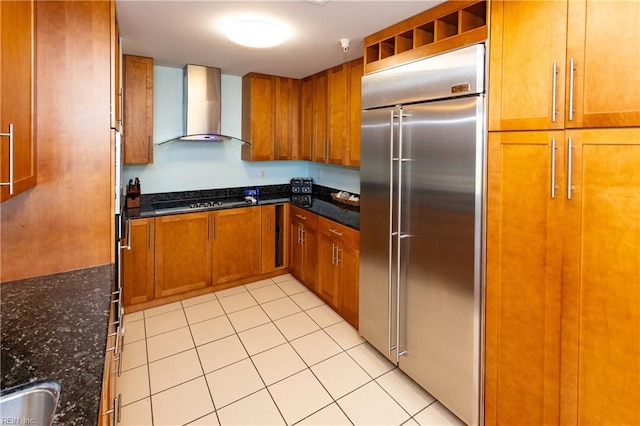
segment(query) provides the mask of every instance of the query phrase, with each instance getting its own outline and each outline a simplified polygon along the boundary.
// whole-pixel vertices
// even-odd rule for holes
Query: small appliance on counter
[[[292,194],[307,194],[311,195],[313,188],[313,178],[292,178],[290,182],[291,190]]]
[[[139,208],[140,206],[140,182],[138,176],[134,179],[136,180],[130,179],[127,186],[126,197],[126,209]]]
[[[312,198],[311,194],[292,194],[290,200],[293,204],[298,205],[304,207],[311,207],[312,205]]]

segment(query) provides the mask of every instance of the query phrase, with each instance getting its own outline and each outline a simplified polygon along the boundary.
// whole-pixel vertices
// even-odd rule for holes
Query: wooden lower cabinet
[[[525,132],[489,133],[488,182],[486,301],[485,425],[552,425],[558,423],[559,415],[560,311],[561,271],[562,197],[566,196],[565,186],[558,176],[555,198],[551,197],[552,148],[554,137],[557,145],[562,147],[563,132]],[[564,148],[556,153],[556,166],[559,170],[564,162]]]
[[[298,207],[290,206],[290,262],[289,269],[292,275],[297,278],[313,291],[318,291],[317,283],[318,281],[318,245],[316,227],[318,218],[316,215]]]
[[[359,277],[359,232],[330,220],[320,217],[318,221],[318,240],[319,244],[318,263],[319,274],[318,285],[318,292],[321,297],[334,308],[350,323],[357,329],[358,325],[359,301],[358,297]]]
[[[155,298],[159,298],[202,288],[212,285],[211,213],[206,212],[155,217]]]
[[[216,211],[211,214],[213,225],[213,284],[221,284],[248,277],[257,276],[260,272],[260,244],[261,232],[260,223],[261,215],[260,206]]]
[[[125,306],[148,302],[154,298],[154,218],[147,218],[145,219],[131,219],[130,226],[130,231],[125,243],[129,249],[122,250],[122,280],[127,284],[123,286],[123,301]]]
[[[260,252],[261,262],[260,273],[267,273],[286,268],[288,265],[289,241],[288,237],[289,227],[289,203],[281,204],[267,205],[260,207],[261,215],[261,237]]]
[[[490,133],[488,159],[485,424],[604,425],[640,424],[640,213],[640,128],[625,129]]]
[[[306,210],[292,206],[290,210],[291,224],[290,228],[291,250],[289,270],[297,278],[318,295],[352,325],[358,328],[359,284],[359,232],[355,230],[319,216]]]
[[[572,141],[572,200],[565,200],[562,284],[562,322],[560,423],[564,425],[640,425],[640,128],[630,129],[621,128],[609,130],[579,130],[566,132],[566,139]]]

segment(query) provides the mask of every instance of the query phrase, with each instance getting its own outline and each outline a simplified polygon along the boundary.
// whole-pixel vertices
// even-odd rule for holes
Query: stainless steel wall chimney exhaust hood
[[[221,110],[221,70],[218,68],[187,64],[183,70],[183,136],[159,143],[163,144],[168,142],[181,141],[222,142],[222,141],[237,140],[244,143],[246,142],[234,137],[220,134]]]

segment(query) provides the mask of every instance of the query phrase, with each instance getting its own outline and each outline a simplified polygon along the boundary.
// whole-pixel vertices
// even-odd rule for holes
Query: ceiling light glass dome
[[[276,25],[269,22],[257,20],[244,20],[236,22],[232,25],[227,33],[227,37],[233,42],[243,46],[254,48],[267,48],[276,46],[282,44],[285,39],[285,32]]]

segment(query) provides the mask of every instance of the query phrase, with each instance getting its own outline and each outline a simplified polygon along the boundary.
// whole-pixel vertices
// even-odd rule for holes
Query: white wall
[[[288,183],[292,177],[303,176],[311,176],[319,184],[352,192],[359,192],[359,169],[295,161],[251,162],[241,161],[240,142],[207,143],[195,142],[172,142],[161,145],[157,143],[182,135],[182,69],[166,67],[154,66],[154,163],[147,165],[125,165],[124,176],[126,180],[135,177],[140,177],[142,193],[151,193],[276,184]],[[242,90],[241,77],[222,74],[222,96],[221,133],[231,136],[241,137],[241,97]]]

